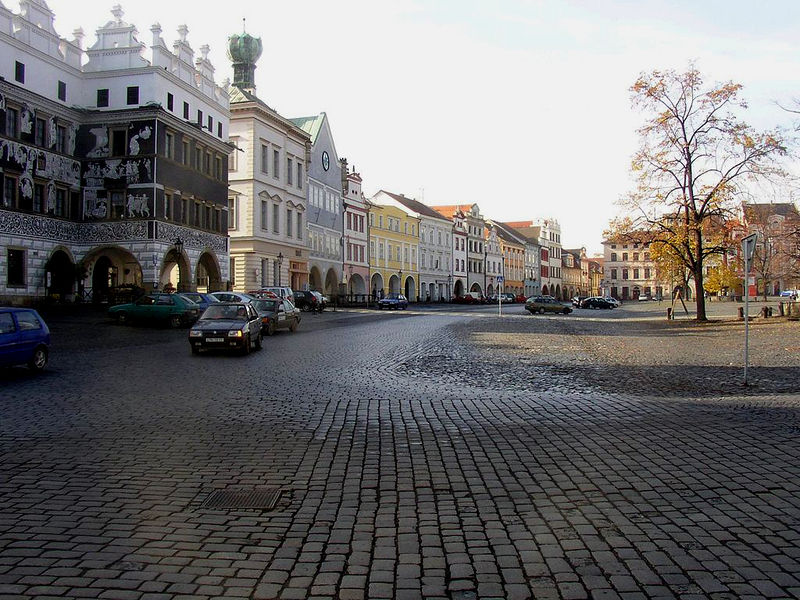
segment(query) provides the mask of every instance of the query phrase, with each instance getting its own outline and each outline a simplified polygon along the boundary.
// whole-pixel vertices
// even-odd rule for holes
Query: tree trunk
[[[693,273],[695,282],[696,302],[696,321],[707,321],[705,298],[705,292],[703,284],[703,234],[698,223],[695,228],[694,233],[696,249],[697,255],[693,265]]]

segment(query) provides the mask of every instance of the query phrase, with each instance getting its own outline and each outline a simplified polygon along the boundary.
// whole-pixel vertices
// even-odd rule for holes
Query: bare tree
[[[733,216],[737,198],[749,181],[783,174],[777,161],[788,152],[779,131],[758,132],[738,119],[734,112],[744,110],[747,104],[739,97],[742,85],[731,82],[706,87],[698,70],[691,66],[686,72],[658,71],[641,75],[631,88],[633,105],[646,113],[646,121],[639,130],[640,146],[632,161],[632,169],[637,178],[637,186],[623,202],[628,214],[612,224],[612,233],[623,236],[631,232],[645,236],[652,244],[668,246],[671,255],[689,270],[695,283],[698,320],[707,320],[703,287],[704,263],[709,256],[723,253],[730,245],[726,224]]]

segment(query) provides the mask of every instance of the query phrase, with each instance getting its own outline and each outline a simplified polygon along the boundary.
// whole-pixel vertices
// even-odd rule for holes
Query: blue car
[[[401,309],[405,310],[408,305],[407,297],[400,293],[393,292],[378,301],[378,309]]]
[[[213,296],[207,293],[197,292],[182,292],[178,295],[188,298],[197,304],[200,308],[200,314],[207,308],[209,304],[219,302],[219,300]]]
[[[26,363],[33,371],[40,371],[44,369],[48,361],[50,340],[50,331],[41,316],[34,309],[20,308],[0,307],[0,367],[12,366]]]

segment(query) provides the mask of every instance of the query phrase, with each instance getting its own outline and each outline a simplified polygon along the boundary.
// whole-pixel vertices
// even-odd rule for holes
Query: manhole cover
[[[270,510],[274,509],[282,494],[282,490],[275,488],[254,488],[245,490],[220,490],[213,492],[201,505],[202,508],[220,509],[251,509]]]

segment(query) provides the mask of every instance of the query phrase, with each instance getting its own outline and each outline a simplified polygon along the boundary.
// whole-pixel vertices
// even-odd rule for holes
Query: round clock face
[[[322,156],[322,164],[324,171],[328,171],[330,164],[330,160],[327,151],[323,151]]]

